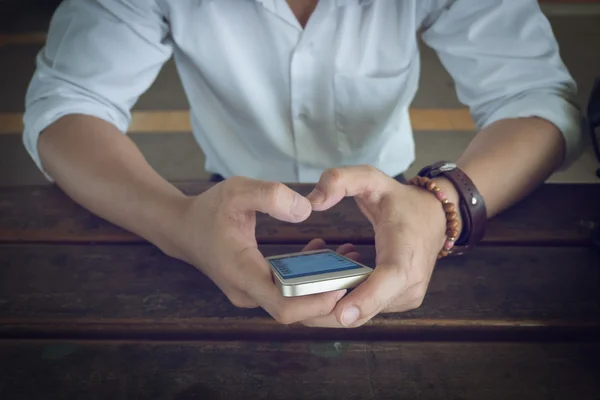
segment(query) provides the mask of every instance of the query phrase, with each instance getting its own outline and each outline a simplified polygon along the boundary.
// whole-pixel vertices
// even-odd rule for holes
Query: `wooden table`
[[[438,264],[422,307],[412,312],[380,316],[360,329],[330,330],[278,325],[261,310],[235,309],[207,278],[190,266],[169,258],[138,238],[88,213],[52,186],[0,188],[0,399],[229,399],[304,398],[361,399],[366,398],[425,399],[600,399],[600,252],[590,241],[592,229],[600,225],[600,185],[546,185],[537,190],[529,199],[491,221],[483,244],[467,256],[445,259]],[[355,242],[371,266],[374,255],[372,230],[351,199],[324,213],[314,215],[303,225],[284,224],[260,215],[256,233],[265,255],[299,250],[310,238],[322,237],[330,243]],[[199,193],[209,187],[208,183],[179,183],[186,193]],[[298,190],[305,193],[309,188],[299,185]]]

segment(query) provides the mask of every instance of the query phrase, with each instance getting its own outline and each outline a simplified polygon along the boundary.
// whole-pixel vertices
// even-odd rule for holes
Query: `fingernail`
[[[336,303],[346,294],[347,290],[343,289],[345,290],[340,290],[337,295],[336,298]]]
[[[341,321],[343,326],[348,326],[352,324],[358,320],[360,312],[358,308],[355,306],[351,305],[351,306],[346,307],[342,313]]]
[[[307,199],[300,195],[296,193],[292,207],[291,212],[295,218],[306,218],[308,214],[310,214],[312,208],[311,204]]]
[[[325,195],[319,190],[315,188],[307,197],[307,198],[311,203],[318,204],[322,203],[325,199]]]

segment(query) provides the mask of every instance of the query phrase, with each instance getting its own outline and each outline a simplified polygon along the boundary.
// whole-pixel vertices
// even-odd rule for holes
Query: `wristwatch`
[[[441,161],[425,167],[418,172],[419,176],[431,179],[438,177],[443,177],[449,180],[455,187],[459,196],[459,209],[461,213],[463,225],[461,234],[454,244],[452,255],[458,255],[463,254],[469,251],[483,238],[487,221],[487,212],[484,200],[471,180],[466,174],[453,163],[445,161]]]

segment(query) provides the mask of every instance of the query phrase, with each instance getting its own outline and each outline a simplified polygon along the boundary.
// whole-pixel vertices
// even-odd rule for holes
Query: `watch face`
[[[436,177],[445,172],[450,171],[456,168],[456,164],[447,162],[436,165],[433,169],[431,169],[429,173],[430,177]]]
[[[446,163],[442,165],[437,169],[441,172],[444,172],[452,170],[456,168],[456,164],[452,163]]]

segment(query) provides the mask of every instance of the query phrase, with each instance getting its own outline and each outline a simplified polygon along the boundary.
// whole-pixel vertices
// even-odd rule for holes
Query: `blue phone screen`
[[[323,274],[333,272],[362,268],[362,266],[335,253],[331,252],[321,252],[323,253],[303,254],[282,258],[268,260],[281,276],[286,279],[296,278],[305,276]]]

